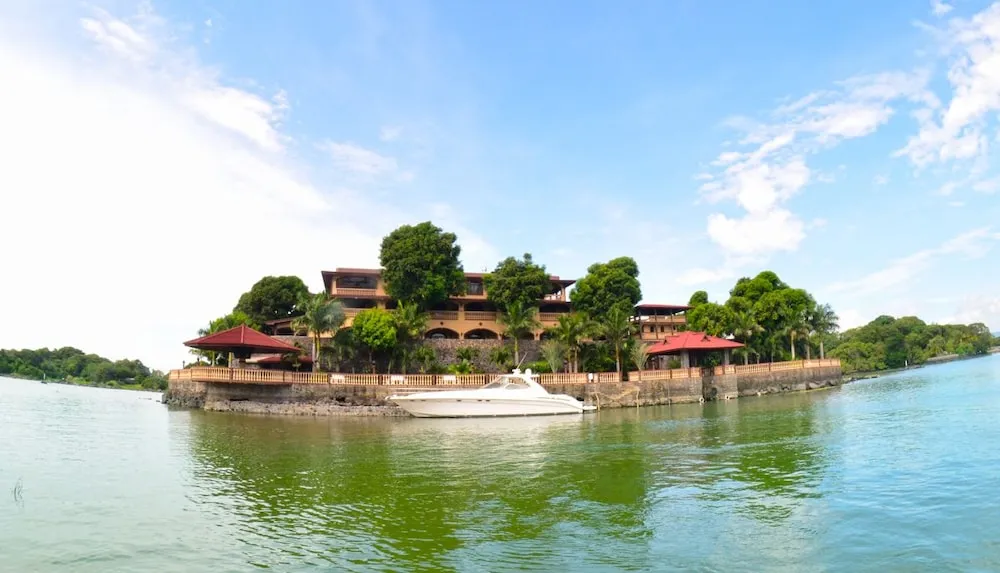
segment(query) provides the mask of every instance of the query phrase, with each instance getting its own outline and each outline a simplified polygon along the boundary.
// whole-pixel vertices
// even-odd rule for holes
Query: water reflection
[[[641,569],[654,565],[652,542],[665,519],[686,519],[691,503],[716,503],[728,513],[770,524],[790,517],[799,499],[813,496],[824,465],[812,442],[814,398],[804,397],[785,401],[763,400],[631,410],[607,410],[588,416],[463,420],[353,418],[325,419],[282,418],[194,413],[191,417],[191,441],[197,465],[192,495],[205,509],[237,516],[250,562],[271,566],[301,563],[303,559],[333,563],[342,568],[438,570],[523,565],[527,550],[538,569],[563,569],[579,562],[581,554],[593,565],[613,563],[620,568],[622,547],[631,548],[628,566]]]

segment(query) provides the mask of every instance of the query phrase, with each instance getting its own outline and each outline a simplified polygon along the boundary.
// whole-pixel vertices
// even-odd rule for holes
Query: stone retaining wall
[[[380,385],[318,384],[297,383],[289,384],[257,384],[171,380],[163,401],[171,405],[221,411],[311,415],[401,415],[405,413],[385,399],[392,394],[435,389]],[[638,381],[580,384],[546,384],[546,388],[550,393],[567,394],[604,408],[629,407],[726,399],[738,397],[805,390],[839,385],[842,379],[840,367],[817,367],[737,375],[731,374],[657,381]],[[456,387],[436,387],[443,390]]]

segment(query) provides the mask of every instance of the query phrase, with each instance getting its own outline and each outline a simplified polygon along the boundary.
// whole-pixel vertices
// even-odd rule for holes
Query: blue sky
[[[490,268],[504,256],[530,252],[556,274],[579,277],[592,262],[629,254],[639,261],[647,302],[683,303],[697,288],[722,301],[736,278],[769,269],[834,306],[849,327],[883,314],[916,314],[930,321],[981,321],[1000,329],[997,254],[1000,176],[994,155],[1000,97],[1000,7],[985,2],[847,1],[826,3],[682,1],[629,3],[628,11],[611,2],[361,2],[113,1],[0,0],[0,70],[13,88],[0,93],[0,151],[8,161],[0,176],[4,213],[15,213],[0,230],[4,244],[15,245],[5,268],[19,270],[0,303],[10,327],[0,334],[0,347],[76,346],[110,356],[138,357],[158,367],[173,367],[187,356],[180,344],[264,274],[297,274],[318,290],[322,268],[376,265],[379,239],[398,225],[429,219],[459,235],[467,270]]]

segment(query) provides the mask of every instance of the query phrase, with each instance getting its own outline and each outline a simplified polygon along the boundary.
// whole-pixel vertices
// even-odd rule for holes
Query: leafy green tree
[[[704,332],[713,336],[724,336],[733,331],[734,316],[731,310],[725,306],[710,302],[706,302],[687,312],[687,323],[692,330]]]
[[[383,309],[374,308],[361,311],[355,317],[352,323],[355,339],[369,351],[369,362],[372,372],[376,372],[376,355],[393,350],[397,342],[396,322],[392,314]]]
[[[245,325],[252,329],[259,330],[260,324],[252,317],[243,311],[236,310],[224,316],[212,320],[207,327],[198,330],[198,336],[202,337],[232,329],[242,325]],[[209,364],[215,366],[220,365],[224,366],[228,364],[229,357],[215,351],[191,349],[191,354],[208,360]]]
[[[548,339],[543,342],[540,349],[543,358],[548,365],[551,372],[558,372],[562,369],[566,356],[566,348],[563,343],[556,339]]]
[[[782,332],[788,337],[791,357],[791,360],[795,360],[796,356],[795,347],[795,343],[797,339],[808,339],[810,332],[810,328],[804,313],[800,312],[792,314],[787,318]],[[808,341],[806,345],[807,357],[809,352]]]
[[[513,342],[514,356],[515,363],[520,363],[519,344],[519,339],[531,334],[536,330],[542,327],[537,318],[537,309],[532,307],[523,305],[519,302],[514,302],[498,317],[498,321],[505,329],[505,334],[511,338]]]
[[[568,357],[569,370],[574,373],[579,372],[580,360],[580,350],[584,340],[593,332],[594,326],[585,314],[579,312],[573,312],[568,314],[560,315],[558,319],[558,324],[547,331],[563,344],[566,349]]]
[[[509,257],[500,262],[493,271],[484,277],[484,284],[488,298],[492,302],[502,311],[515,303],[519,303],[523,306],[537,306],[543,297],[549,292],[551,285],[550,278],[544,266],[535,264],[530,253],[525,253],[523,259]]]
[[[575,309],[585,313],[597,322],[603,322],[613,308],[618,308],[630,315],[634,314],[634,307],[642,298],[640,283],[638,279],[639,271],[637,263],[631,257],[618,257],[606,263],[595,263],[588,268],[587,275],[577,282],[572,293],[572,301]]]
[[[449,296],[463,294],[465,287],[465,275],[459,259],[461,248],[456,243],[457,237],[452,233],[444,232],[429,221],[418,224],[401,226],[385,237],[381,243],[380,262],[383,268],[382,275],[387,293],[399,302],[412,303],[425,310],[436,304],[444,302]]]
[[[299,277],[293,276],[265,276],[252,286],[250,290],[242,295],[233,310],[244,313],[251,318],[258,327],[269,320],[285,318],[300,314],[301,310],[295,307],[309,294],[307,287]]]
[[[699,290],[692,294],[689,300],[688,305],[693,309],[701,305],[709,302],[708,296],[707,292],[703,290]]]
[[[753,337],[764,330],[757,322],[751,309],[738,311],[732,311],[731,319],[732,333],[736,338],[746,346],[743,350],[744,364],[749,364],[749,358],[751,351],[750,343]]]
[[[320,354],[323,334],[328,333],[335,334],[343,325],[346,317],[342,305],[339,301],[333,300],[332,301],[325,292],[312,295],[305,295],[298,305],[303,314],[292,321],[292,328],[296,331],[311,336],[313,343],[312,355],[313,365],[313,371],[320,372],[321,368]]]
[[[605,340],[614,350],[615,370],[620,376],[622,369],[622,349],[636,332],[636,326],[632,319],[632,313],[625,310],[623,306],[612,306],[610,311],[605,314],[603,320],[597,323],[597,334]]]
[[[495,365],[502,371],[509,371],[513,366],[513,356],[510,348],[505,344],[501,344],[501,345],[494,347],[490,350],[489,359]]]
[[[397,347],[400,351],[401,359],[402,373],[405,374],[413,355],[420,343],[427,328],[429,317],[416,303],[400,303],[394,314],[398,343]]]

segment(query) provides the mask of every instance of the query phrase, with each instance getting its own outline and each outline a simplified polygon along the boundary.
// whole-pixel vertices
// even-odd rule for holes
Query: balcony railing
[[[458,311],[450,311],[440,310],[438,311],[430,311],[429,315],[432,320],[458,320]]]
[[[496,321],[498,316],[497,311],[465,311],[464,316],[465,320],[478,321]]]
[[[563,316],[567,313],[554,313],[544,312],[538,314],[538,320],[544,323],[547,322],[557,322],[561,316]]]
[[[374,297],[378,295],[376,288],[342,288],[336,287],[332,289],[332,295],[344,297]]]

